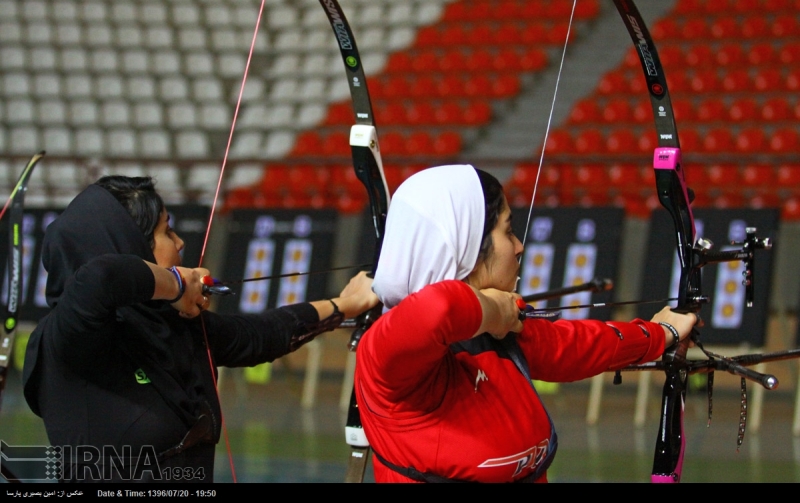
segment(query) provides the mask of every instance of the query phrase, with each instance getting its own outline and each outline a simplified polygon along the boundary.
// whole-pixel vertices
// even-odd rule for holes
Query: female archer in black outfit
[[[210,300],[202,292],[202,277],[210,274],[207,269],[181,267],[180,251],[185,244],[169,225],[166,209],[150,178],[104,177],[80,193],[46,231],[42,259],[48,273],[46,295],[51,311],[39,322],[28,343],[24,369],[24,394],[32,411],[43,418],[50,445],[61,446],[65,469],[60,478],[73,481],[110,480],[152,481],[165,479],[164,473],[180,473],[180,481],[212,481],[215,445],[220,437],[221,411],[215,385],[217,366],[240,367],[271,361],[299,348],[320,333],[336,328],[343,318],[355,316],[378,303],[364,272],[354,277],[337,298],[282,307],[258,314],[222,315],[207,311]],[[115,455],[127,462],[115,468],[112,462]]]

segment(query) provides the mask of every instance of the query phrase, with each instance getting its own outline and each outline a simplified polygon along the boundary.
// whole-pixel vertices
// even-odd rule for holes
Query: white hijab
[[[465,279],[473,269],[477,261],[485,219],[485,207],[483,191],[475,168],[470,165],[449,165],[429,168],[415,174],[403,182],[393,196],[387,218],[385,235],[372,288],[386,308],[393,308],[404,298],[428,285],[447,279]]]

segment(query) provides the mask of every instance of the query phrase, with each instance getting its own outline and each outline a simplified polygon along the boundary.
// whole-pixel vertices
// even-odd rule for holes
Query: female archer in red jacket
[[[544,482],[558,443],[555,428],[530,379],[558,382],[576,381],[632,364],[655,360],[679,337],[687,337],[697,317],[675,313],[666,307],[649,321],[611,322],[588,320],[553,322],[533,317],[520,322],[515,289],[522,245],[511,230],[511,212],[497,178],[466,164],[425,169],[403,182],[393,198],[373,288],[387,310],[364,335],[358,348],[355,385],[363,427],[374,453],[374,473],[377,482],[406,482],[417,481]]]

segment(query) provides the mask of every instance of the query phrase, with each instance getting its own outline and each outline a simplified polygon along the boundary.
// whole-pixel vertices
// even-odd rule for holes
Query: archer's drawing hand
[[[481,325],[476,335],[487,332],[497,339],[502,339],[510,332],[518,333],[522,331],[523,325],[519,318],[519,308],[517,304],[517,299],[521,299],[520,294],[490,288],[477,291],[476,292],[482,308],[483,315]]]
[[[372,278],[368,277],[366,272],[362,271],[355,276],[351,278],[349,282],[341,292],[338,298],[332,299],[337,305],[346,318],[353,318],[377,305],[379,301],[378,297],[372,290]]]
[[[692,313],[683,314],[674,312],[667,306],[653,316],[651,321],[657,323],[665,323],[675,328],[679,335],[681,341],[689,337],[698,321],[698,317]],[[665,348],[672,346],[676,341],[673,333],[669,328],[662,326],[665,333]],[[694,346],[694,342],[690,342],[690,347]]]
[[[211,274],[206,268],[191,268],[177,267],[184,281],[185,289],[181,298],[176,302],[171,305],[180,311],[180,316],[186,318],[193,318],[197,316],[204,310],[208,309],[210,302],[209,297],[203,294],[203,283],[202,278]]]

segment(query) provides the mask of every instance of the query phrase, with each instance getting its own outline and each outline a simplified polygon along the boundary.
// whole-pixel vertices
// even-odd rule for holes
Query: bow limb
[[[9,217],[8,290],[8,300],[4,320],[2,342],[0,346],[0,399],[5,385],[7,372],[10,361],[14,338],[17,326],[19,310],[22,292],[22,271],[23,251],[22,228],[24,209],[24,198],[27,188],[27,184],[35,166],[44,155],[44,151],[32,157],[21,174],[9,199],[10,209]]]
[[[361,60],[354,37],[343,11],[336,0],[319,0],[335,34],[344,64],[354,110],[356,124],[351,127],[350,142],[353,164],[357,177],[366,188],[369,198],[370,211],[376,238],[375,255],[370,276],[374,275],[378,265],[390,198],[382,163],[371,103]],[[370,450],[369,443],[362,427],[354,390],[352,390],[345,431],[347,443],[352,447],[345,482],[362,482]],[[355,351],[362,335],[380,315],[383,306],[379,303],[376,307],[359,317],[357,329],[353,332],[348,346],[351,351]]]
[[[44,155],[43,151],[32,157],[21,174],[6,205],[0,213],[1,219],[10,204],[9,222],[8,285],[8,300],[4,320],[2,337],[0,336],[0,404],[2,404],[2,397],[6,382],[18,321],[18,316],[22,293],[23,232],[22,228],[24,211],[24,197],[27,189],[27,185],[34,168]],[[3,465],[1,474],[7,481],[18,482],[17,478]]]
[[[653,160],[658,197],[662,205],[670,214],[674,223],[678,259],[680,263],[680,278],[676,311],[698,313],[702,301],[700,267],[694,262],[695,225],[690,203],[690,193],[686,185],[676,124],[664,72],[653,41],[639,12],[632,0],[613,0],[637,49],[645,77],[655,120],[658,143]],[[680,482],[685,446],[683,414],[688,375],[685,359],[689,341],[685,340],[666,351],[662,358],[665,366],[666,379],[663,391],[659,434],[657,438],[652,477],[652,482]]]

